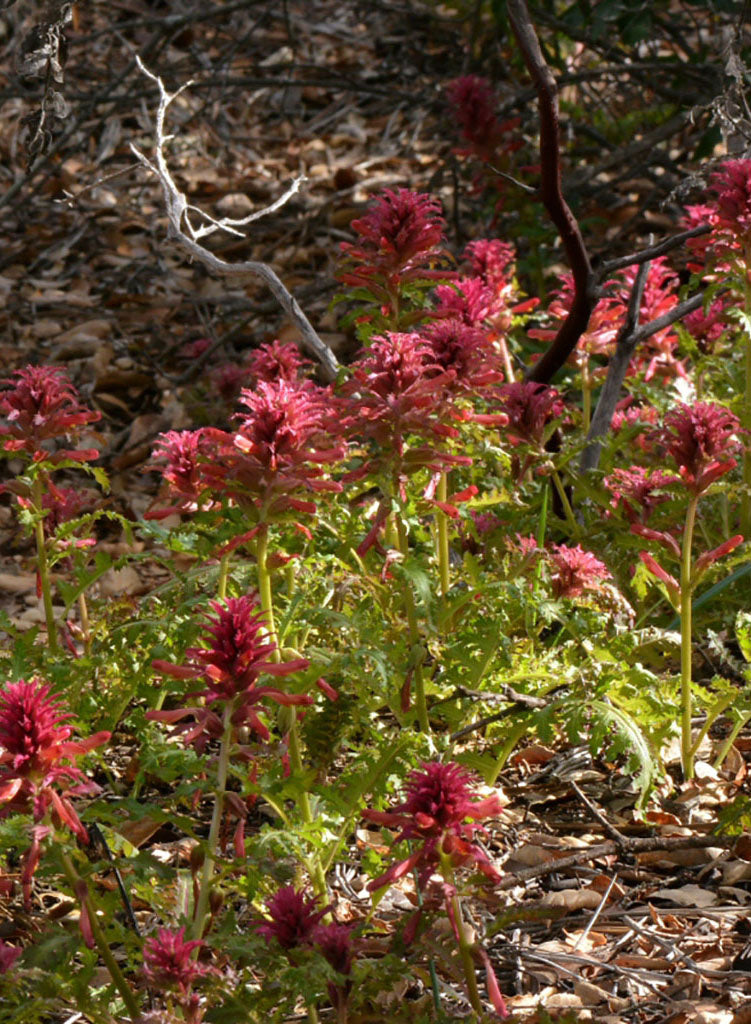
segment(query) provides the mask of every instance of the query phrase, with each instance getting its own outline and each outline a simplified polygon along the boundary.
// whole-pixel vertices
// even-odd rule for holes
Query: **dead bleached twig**
[[[329,382],[336,377],[339,365],[332,351],[320,338],[294,297],[269,265],[259,261],[226,262],[199,243],[199,239],[219,230],[243,237],[238,229],[278,209],[296,193],[305,179],[297,178],[281,197],[272,204],[241,219],[215,219],[199,208],[190,204],[173,179],[164,152],[164,147],[174,137],[165,133],[165,116],[170,105],[191,83],[187,83],[174,93],[168,93],[161,78],[147,69],[141,60],[137,58],[138,69],[158,86],[159,101],[155,119],[154,157],[153,162],[131,142],[131,150],[140,162],[156,176],[161,184],[168,216],[169,237],[174,238],[193,257],[216,274],[227,277],[255,275],[265,282],[284,311],[300,330],[303,347],[319,361],[324,375]]]

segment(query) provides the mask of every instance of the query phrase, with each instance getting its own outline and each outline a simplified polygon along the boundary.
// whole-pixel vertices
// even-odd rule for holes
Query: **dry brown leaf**
[[[667,900],[680,906],[696,908],[712,906],[718,902],[717,894],[692,883],[673,889],[661,889],[651,893],[651,898],[658,898]]]
[[[574,993],[581,999],[583,1003],[590,1005],[599,1005],[609,1000],[610,994],[603,989],[596,985],[586,981],[574,981]]]
[[[570,911],[582,909],[594,909],[599,906],[602,898],[600,894],[591,890],[568,889],[556,892],[547,893],[540,902],[541,906],[554,907],[563,907]]]

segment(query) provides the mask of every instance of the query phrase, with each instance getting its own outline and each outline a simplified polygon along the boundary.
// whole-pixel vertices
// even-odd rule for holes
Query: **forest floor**
[[[44,154],[27,170],[22,125],[39,91],[18,81],[15,48],[29,13],[11,7],[0,13],[0,366],[3,376],[30,362],[64,366],[87,404],[102,413],[99,444],[111,484],[108,506],[134,521],[150,508],[159,476],[143,470],[159,433],[211,423],[225,426],[229,408],[208,372],[266,341],[298,337],[260,280],[214,278],[170,241],[160,188],[130,153],[130,142],[150,154],[156,96],[154,85],[134,68],[136,53],[174,89],[194,80],[170,111],[170,164],[191,202],[215,215],[242,216],[275,200],[297,174],[305,174],[306,186],[282,208],[252,225],[245,238],[222,237],[216,250],[227,260],[255,259],[271,264],[342,362],[356,347],[332,307],[340,242],[351,239],[350,223],[382,188],[401,186],[434,193],[444,202],[454,252],[489,225],[454,154],[457,146],[442,94],[447,81],[467,71],[471,23],[415,4],[329,0],[216,4],[199,19],[190,5],[123,0],[103,5],[78,5],[62,92],[70,111],[54,125]],[[751,960],[737,959],[751,933],[751,864],[711,838],[718,810],[748,783],[743,753],[730,768],[670,793],[644,823],[634,814],[635,790],[628,777],[582,750],[533,744],[516,752],[499,780],[507,807],[487,842],[504,871],[503,887],[475,912],[494,934],[487,944],[511,1011],[533,1021],[538,1005],[576,1020],[733,1024],[751,1021]],[[0,604],[18,627],[44,624],[27,540],[7,501],[0,506]],[[595,248],[623,253],[640,245],[669,218],[649,199],[651,185],[638,170],[613,186],[615,217],[597,229]],[[146,562],[111,573],[98,584],[100,597],[145,595],[162,576]],[[534,129],[535,101],[515,80],[501,83],[526,132]],[[357,851],[352,849],[350,867],[333,879],[340,901],[358,912]],[[129,541],[114,528],[99,540],[117,554],[128,550]],[[667,838],[685,841],[686,849],[659,849]],[[740,738],[736,749],[749,755],[751,739]]]

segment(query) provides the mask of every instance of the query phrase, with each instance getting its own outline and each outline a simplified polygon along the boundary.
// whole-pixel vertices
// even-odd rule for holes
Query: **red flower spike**
[[[312,934],[312,941],[321,951],[331,966],[340,974],[347,975],[351,972],[353,958],[352,935],[352,925],[333,922],[328,924],[316,926]]]
[[[305,888],[298,890],[291,885],[280,888],[274,896],[267,902],[266,907],[270,919],[257,926],[255,930],[270,942],[273,938],[287,951],[311,942],[317,926],[330,908],[319,909],[317,898],[307,896]]]
[[[365,820],[401,830],[395,842],[409,838],[422,844],[409,857],[395,864],[383,875],[368,884],[369,891],[374,891],[394,882],[415,868],[419,869],[419,882],[422,887],[440,863],[441,854],[449,856],[455,867],[471,862],[492,881],[498,881],[500,876],[479,846],[472,843],[472,837],[481,827],[475,824],[466,824],[466,819],[478,820],[498,815],[503,808],[497,795],[478,801],[473,800],[472,777],[463,767],[454,763],[426,762],[408,776],[405,801],[386,812],[367,809],[362,813]]]
[[[633,362],[635,369],[644,372],[644,379],[648,381],[656,374],[666,377],[688,377],[682,362],[676,355],[679,339],[672,325],[646,338],[644,344],[640,347]],[[679,300],[678,294],[679,278],[670,268],[666,257],[659,257],[651,262],[648,273],[639,314],[639,323],[644,324],[656,319],[676,306]],[[623,271],[624,284],[618,296],[626,307],[638,270],[638,266],[632,266]]]
[[[0,695],[0,806],[0,817],[14,812],[31,813],[36,823],[41,822],[50,810],[56,823],[70,828],[83,843],[89,843],[88,833],[80,821],[69,798],[75,795],[98,792],[98,787],[89,781],[75,763],[79,756],[106,742],[110,736],[110,732],[100,732],[84,740],[71,741],[72,729],[63,723],[73,716],[63,710],[58,698],[50,697],[50,687],[35,679],[29,682],[21,680],[7,685]],[[49,831],[48,827],[37,824],[32,829],[32,843],[26,857],[22,878],[25,896],[28,902],[32,877],[40,856],[41,843]]]
[[[303,358],[298,347],[292,342],[284,343],[276,339],[271,343],[262,345],[248,356],[246,360],[247,369],[256,381],[264,381],[272,383],[279,381],[284,381],[291,383],[297,382],[301,377],[305,369],[314,365],[308,360]]]
[[[497,293],[503,290],[511,281],[513,277],[516,254],[514,246],[499,239],[479,239],[467,244],[463,256],[470,261],[472,269],[474,275],[479,277],[489,286],[495,289]]]
[[[502,409],[509,421],[508,441],[515,446],[522,443],[530,444],[540,447],[543,442],[545,427],[550,420],[559,417],[564,411],[564,403],[556,389],[537,382],[526,381],[524,382],[510,382],[501,386],[498,391]]]
[[[380,279],[387,289],[396,289],[399,283],[415,279],[445,279],[447,274],[428,269],[443,253],[445,223],[441,214],[440,202],[432,196],[401,188],[396,191],[386,190],[376,200],[365,216],[352,222],[351,227],[360,237],[357,243],[342,243],[341,250],[356,266],[339,276],[344,283],[367,286]]]
[[[175,931],[165,928],[160,928],[156,936],[146,939],[143,949],[143,972],[149,984],[159,989],[177,993],[184,999],[195,981],[211,973],[211,968],[195,959],[195,951],[204,949],[205,945],[202,940],[186,940],[184,927]]]
[[[171,431],[161,434],[154,445],[153,458],[159,461],[150,463],[149,468],[158,469],[170,486],[170,493],[194,503],[205,488],[202,478],[202,465],[214,456],[214,450],[205,431],[200,429],[193,431]],[[162,460],[166,460],[166,465],[161,464]]]
[[[255,390],[242,389],[240,403],[248,410],[238,414],[239,429],[233,434],[211,429],[205,431],[217,445],[216,458],[203,468],[203,479],[215,494],[232,498],[242,505],[263,508],[268,520],[292,509],[305,512],[316,511],[313,502],[300,503],[293,495],[296,490],[338,491],[342,486],[327,478],[322,465],[340,460],[345,450],[341,443],[332,448],[327,426],[333,415],[330,392],[305,381],[291,382],[279,380],[275,382],[260,381]]]
[[[319,925],[313,930],[312,941],[336,972],[346,976],[351,973],[354,957],[354,950],[352,940],[352,925],[333,922],[325,925]],[[345,1004],[352,985],[352,981],[348,980],[340,985],[330,982],[327,987],[331,1004],[338,1011]]]
[[[711,207],[713,226],[721,231],[728,232],[735,240],[744,241],[751,238],[751,159],[726,161],[712,177],[711,184],[716,197]]]
[[[210,381],[213,388],[226,405],[234,405],[243,386],[250,384],[251,372],[248,368],[232,363],[223,363],[210,372]]]
[[[100,455],[95,449],[74,451],[61,450],[51,454],[43,449],[43,441],[77,434],[80,427],[96,422],[102,416],[80,404],[76,391],[62,368],[28,365],[0,383],[6,389],[0,393],[0,411],[6,418],[6,425],[0,424],[0,443],[6,451],[23,451],[37,461],[43,459],[54,462],[70,459],[77,461],[90,461]]]
[[[489,320],[502,310],[503,304],[494,291],[479,277],[470,277],[461,279],[450,285],[438,285],[435,290],[437,302],[436,314],[457,319],[471,327],[478,327],[485,321]]]
[[[424,336],[430,348],[429,360],[443,371],[452,371],[453,377],[448,382],[449,387],[461,390],[475,390],[492,383],[498,383],[502,379],[500,354],[496,350],[488,332],[468,325],[457,319],[453,318],[434,322],[424,329]]]
[[[717,479],[735,467],[736,463],[732,456],[740,450],[740,443],[735,435],[740,427],[737,417],[722,406],[712,403],[697,403],[692,406],[680,405],[669,412],[665,417],[663,430],[655,435],[658,440],[677,464],[683,481],[694,494],[699,495]]]
[[[515,131],[519,124],[518,118],[500,123],[495,114],[497,103],[488,79],[473,75],[467,75],[452,81],[447,88],[446,94],[452,109],[452,113],[460,126],[462,135],[469,145],[468,151],[487,163],[492,161],[501,147],[508,153],[520,148],[522,143]]]
[[[704,354],[711,354],[714,350],[717,343],[728,328],[730,321],[728,311],[732,306],[733,298],[732,293],[720,296],[713,301],[706,312],[700,308],[685,316],[682,321],[684,326],[695,339],[699,349]]]
[[[626,305],[622,298],[615,296],[605,296],[599,299],[591,314],[587,328],[568,361],[578,366],[584,362],[583,355],[606,355],[610,353],[626,312]],[[575,291],[573,275],[567,273],[560,276],[560,284],[548,307],[548,315],[556,321],[554,325],[531,329],[527,332],[529,337],[545,340],[552,340],[558,332],[561,322],[568,317],[574,297]],[[604,286],[613,286],[616,282],[610,281]]]
[[[162,661],[154,661],[153,666],[156,670],[181,679],[191,678],[202,680],[207,688],[188,694],[190,698],[200,697],[206,701],[206,707],[186,707],[172,710],[148,712],[146,718],[170,724],[180,723],[172,734],[182,734],[186,743],[196,743],[201,750],[211,738],[222,734],[220,715],[214,705],[234,701],[232,721],[235,726],[247,725],[263,737],[268,737],[268,731],[259,718],[255,708],[266,698],[284,706],[310,705],[314,700],[307,694],[286,693],[274,687],[256,685],[260,675],[284,676],[306,669],[310,663],[304,658],[278,664],[270,659],[277,647],[268,640],[266,617],[258,608],[258,599],[252,595],[210,603],[215,615],[206,614],[207,624],[204,639],[210,645],[204,648],[190,648],[186,653],[189,662],[181,667]]]
[[[580,545],[572,548],[565,545],[554,545],[549,556],[554,568],[552,579],[554,596],[558,598],[565,597],[577,597],[586,591],[597,592],[601,589],[601,582],[612,577],[607,567],[590,552],[583,550]]]
[[[611,475],[604,480],[605,485],[613,495],[611,504],[613,508],[621,507],[627,519],[633,524],[638,521],[645,524],[655,507],[669,499],[669,495],[661,492],[681,481],[678,477],[656,470],[647,469],[636,464],[627,469],[614,469]]]

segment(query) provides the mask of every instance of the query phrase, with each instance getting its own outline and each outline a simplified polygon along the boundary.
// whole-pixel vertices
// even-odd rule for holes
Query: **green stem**
[[[51,584],[44,531],[43,519],[39,518],[35,524],[35,536],[37,555],[37,568],[42,594],[48,637],[48,643],[51,654],[56,655],[59,651],[57,636],[57,630],[52,603]],[[41,477],[37,475],[33,482],[32,495],[36,514],[42,513],[43,483]]]
[[[217,588],[217,595],[219,600],[222,601],[226,599],[230,562],[230,554],[226,554],[221,557]]]
[[[81,627],[83,638],[85,653],[89,654],[91,650],[91,643],[90,622],[85,594],[81,593],[78,598],[79,613],[81,621]]]
[[[436,508],[437,537],[437,555],[441,592],[445,599],[450,589],[450,569],[449,546],[448,517],[442,509]],[[437,500],[446,504],[448,495],[447,478],[447,473],[440,473],[437,490]]]
[[[744,445],[742,464],[742,471],[744,487],[741,502],[741,510],[740,531],[747,539],[751,534],[751,443],[746,437]],[[751,334],[746,326],[744,334],[745,378],[744,384],[743,419],[742,425],[747,431],[751,426]],[[746,247],[744,271],[744,310],[747,320],[751,315],[751,282],[748,275],[751,270],[751,247]]]
[[[473,943],[468,937],[460,902],[455,890],[453,870],[451,866],[449,857],[441,852],[441,872],[447,885],[454,891],[450,899],[458,936],[459,951],[466,981],[469,1000],[473,1010],[480,1018],[483,1014],[483,1009],[476,978],[474,960],[472,951]]]
[[[582,401],[583,431],[585,436],[589,429],[591,421],[592,389],[591,386],[591,379],[589,373],[589,360],[585,354],[581,370],[582,388]]]
[[[494,786],[500,773],[514,749],[516,745],[529,729],[530,724],[526,716],[524,716],[515,721],[511,727],[502,745],[501,750],[496,759],[491,775],[485,779],[487,785]]]
[[[706,719],[701,729],[692,743],[691,750],[692,756],[695,756],[712,726],[717,720],[727,709],[732,704],[737,700],[737,694],[720,699],[708,712]]]
[[[271,660],[278,664],[281,660],[281,653],[279,649],[274,618],[271,578],[267,563],[268,545],[268,531],[263,531],[257,536],[256,553],[259,595],[261,608],[266,618],[270,640],[274,643],[274,648],[270,655]],[[304,771],[296,715],[292,707],[293,715],[288,734],[290,761],[293,770],[301,780]],[[324,874],[319,857],[314,853],[309,862],[309,871],[315,893],[324,901],[327,897],[327,888]],[[304,823],[309,826],[313,824],[314,817],[308,792],[304,789],[300,798],[300,809]]]
[[[302,779],[304,768],[302,760],[296,716],[288,732],[290,761],[293,771]],[[324,873],[318,855],[314,852],[309,861],[308,868],[315,893],[323,900],[327,900],[328,892]],[[300,808],[304,823],[309,826],[314,820],[308,791],[303,790],[300,799]]]
[[[571,505],[557,470],[552,470],[552,478],[561,502],[565,518],[570,530],[572,537],[577,538],[580,532],[579,526],[574,515]]]
[[[698,503],[698,495],[692,495],[687,509],[682,544],[680,588],[681,662],[681,759],[684,779],[688,781],[694,777],[694,761],[691,738],[691,723],[692,701],[691,687],[692,681],[692,588],[691,584],[692,566],[692,543]]]
[[[723,744],[715,759],[713,766],[718,772],[728,755],[736,739],[740,732],[751,718],[751,712],[740,717]]]
[[[61,849],[61,855],[64,872],[71,887],[76,894],[85,888],[85,895],[81,898],[87,913],[95,943],[115,986],[120,994],[133,1022],[140,1020],[140,1009],[133,992],[125,978],[110,949],[99,922],[91,896],[85,883],[77,871],[69,855]]]
[[[440,1016],[441,1010],[441,1002],[439,985],[436,967],[434,958],[430,957],[428,961],[433,1002],[436,1011]],[[413,870],[413,875],[417,900],[418,908],[422,910],[424,903],[423,897],[419,882],[419,874],[416,866]],[[413,851],[412,843],[408,840],[408,845],[410,856]]]
[[[273,643],[275,648],[275,655],[274,660],[281,661],[280,657],[274,617],[271,576],[267,563],[268,547],[268,529],[262,529],[257,536],[256,546],[257,571],[259,595],[261,609],[266,618],[269,637],[269,641]]]
[[[234,708],[232,702],[227,702],[223,718],[223,732],[220,745],[214,806],[203,867],[198,899],[195,910],[192,932],[195,939],[202,939],[205,920],[209,906],[209,899],[219,838],[220,829],[224,806],[224,797],[228,774],[232,736],[232,724],[231,719]]]
[[[418,722],[421,731],[429,735],[431,731],[427,708],[422,661],[418,661],[414,668],[414,684],[415,702]],[[404,605],[407,618],[410,643],[412,650],[420,643],[421,639],[418,625],[416,607],[411,587],[407,585],[404,589]],[[405,559],[408,554],[408,542],[406,528],[398,513],[395,517],[397,533],[398,550]]]

